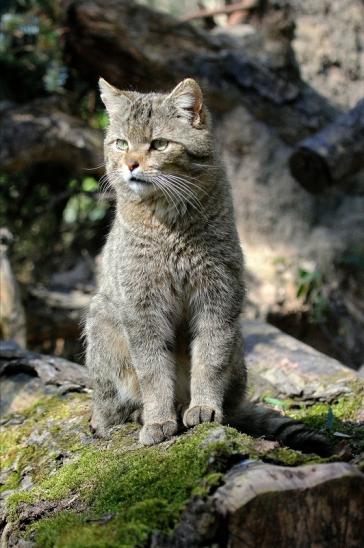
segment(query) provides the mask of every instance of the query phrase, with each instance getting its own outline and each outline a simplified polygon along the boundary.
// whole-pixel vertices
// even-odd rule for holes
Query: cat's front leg
[[[225,310],[221,303],[214,305],[207,299],[204,304],[199,310],[195,322],[195,331],[191,351],[191,399],[189,407],[184,413],[183,422],[185,426],[191,427],[204,422],[222,422],[223,416],[224,395],[230,375],[229,369],[231,352],[236,338],[236,323],[231,317],[231,311]]]
[[[177,432],[177,418],[174,399],[175,381],[175,366],[173,358],[167,347],[167,341],[159,326],[153,325],[153,320],[144,313],[142,322],[133,323],[128,329],[131,348],[132,363],[138,377],[142,396],[143,408],[143,425],[139,438],[141,443],[145,445],[153,445],[171,437]]]
[[[138,377],[142,393],[143,409],[143,426],[140,433],[140,442],[146,445],[153,445],[171,437],[177,432],[177,419],[174,401],[174,364],[171,355],[162,345],[153,343],[149,340],[147,344],[142,344],[133,353],[133,361]]]

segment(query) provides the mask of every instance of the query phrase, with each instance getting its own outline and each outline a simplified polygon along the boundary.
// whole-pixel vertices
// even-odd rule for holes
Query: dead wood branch
[[[292,175],[308,190],[313,193],[319,193],[360,169],[364,167],[364,98],[355,107],[318,132],[298,144],[290,159],[290,167]]]

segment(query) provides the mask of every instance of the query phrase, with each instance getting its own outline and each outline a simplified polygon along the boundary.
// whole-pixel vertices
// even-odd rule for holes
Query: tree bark
[[[0,375],[9,376],[15,375],[19,373],[25,373],[32,376],[37,376],[44,385],[51,385],[59,387],[65,385],[71,384],[80,386],[81,388],[90,387],[90,379],[87,371],[83,366],[59,357],[52,356],[48,356],[20,348],[15,344],[8,341],[0,342]]]
[[[272,546],[303,548],[309,546],[333,547],[348,546],[353,547],[361,547],[362,510],[364,503],[364,475],[357,469],[345,463],[336,463],[300,466],[296,468],[280,467],[270,464],[252,463],[245,466],[237,465],[226,476],[225,485],[219,488],[213,498],[217,511],[227,518],[227,533],[230,548],[268,548]]]

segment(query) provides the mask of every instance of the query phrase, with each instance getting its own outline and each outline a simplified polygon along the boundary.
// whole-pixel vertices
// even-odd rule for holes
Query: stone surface
[[[247,361],[252,385],[255,385],[256,397],[261,397],[265,390],[282,398],[295,397],[304,400],[329,402],[341,395],[353,394],[349,384],[357,378],[356,373],[336,360],[321,353],[270,325],[259,321],[246,321],[241,323],[244,336]]]
[[[364,33],[364,9],[361,0],[345,0],[345,8],[341,0],[306,0],[302,2],[298,0],[293,0],[292,4],[295,14],[296,29],[293,47],[301,68],[302,77],[308,81],[321,93],[341,108],[345,110],[354,106],[357,101],[363,96],[364,76],[364,55],[362,46]]]
[[[4,414],[22,410],[38,400],[43,395],[56,393],[61,387],[64,392],[68,390],[72,391],[85,389],[90,387],[90,383],[86,369],[80,365],[58,357],[48,356],[21,349],[13,342],[0,341],[0,374],[1,386],[0,413]]]

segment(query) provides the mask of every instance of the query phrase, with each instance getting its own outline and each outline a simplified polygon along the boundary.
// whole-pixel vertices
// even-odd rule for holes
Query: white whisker
[[[158,182],[158,178],[157,176],[154,180],[154,184],[159,188],[165,197],[167,202],[167,204],[170,200],[175,208],[177,213],[179,213],[179,211],[178,207],[173,198],[172,194],[168,191],[166,187],[163,187],[163,186],[159,180]]]
[[[174,183],[165,176],[163,175],[158,177],[164,182],[168,184],[169,190],[173,193],[176,198],[185,202],[189,205],[199,213],[202,214],[202,205],[200,201],[196,197],[191,190],[183,186],[177,185],[175,181]]]
[[[177,179],[172,179],[168,177],[168,175],[164,177],[166,177],[166,181],[170,183],[172,187],[176,187],[183,191],[190,196],[190,200],[191,198],[202,211],[203,208],[202,203],[189,186],[185,181]]]
[[[204,194],[208,194],[205,189],[204,189],[199,185],[192,181],[198,181],[200,182],[198,178],[190,177],[191,176],[186,177],[183,177],[179,175],[171,173],[166,173],[165,175],[174,179],[177,180],[181,181],[195,187],[196,188]]]
[[[207,170],[213,170],[218,171],[220,168],[216,166],[212,165],[205,164],[194,162],[193,161],[192,166],[195,166],[199,168],[203,168]]]
[[[93,167],[89,168],[81,168],[85,171],[92,171],[98,169],[102,167],[105,167],[105,162],[102,162],[102,163]]]

